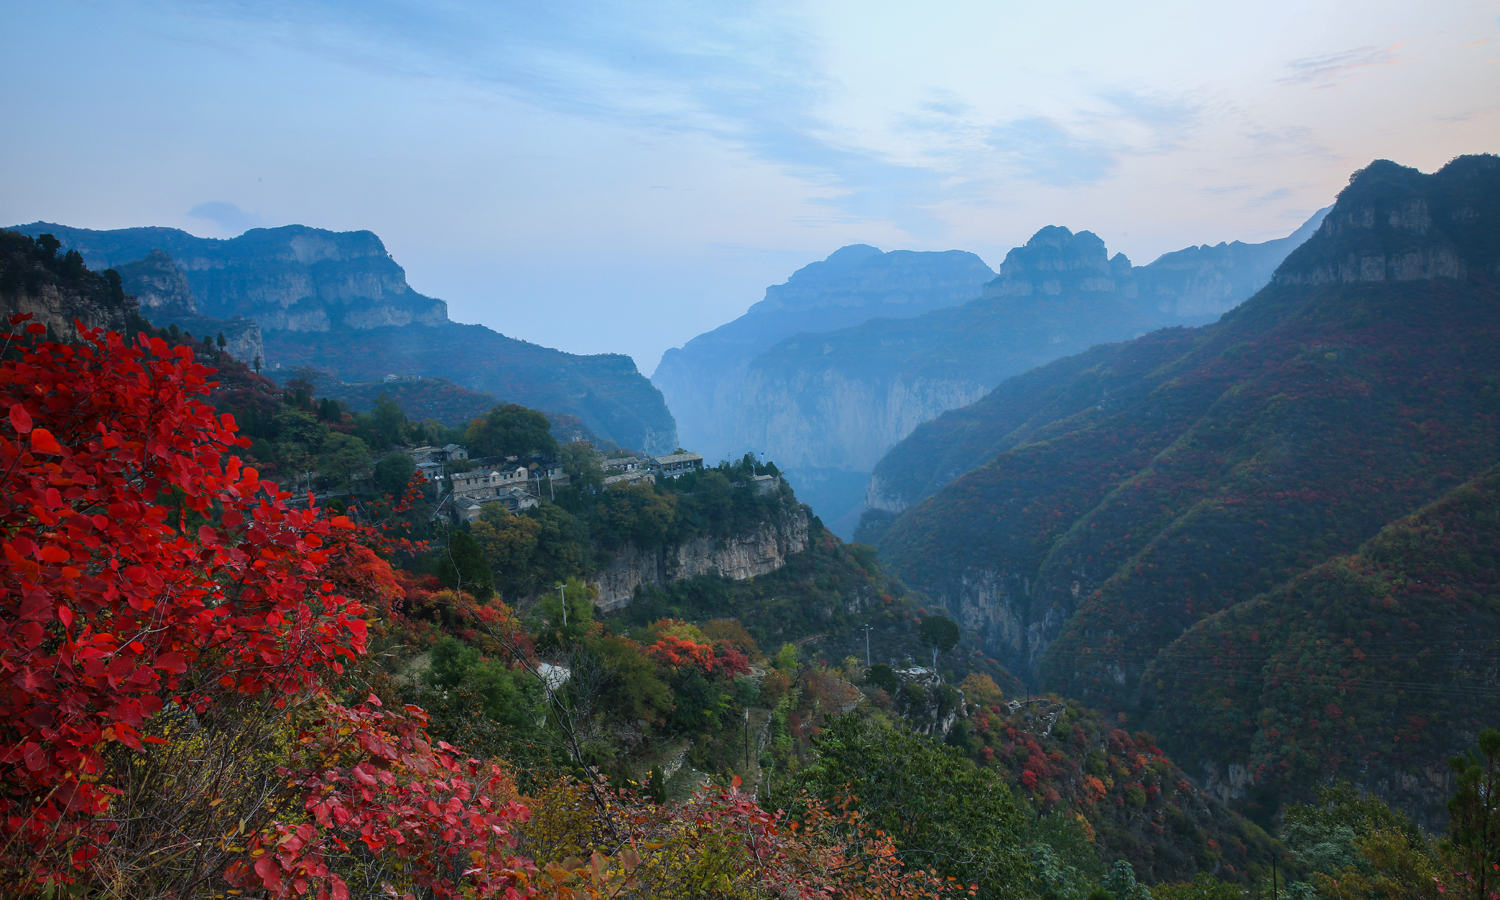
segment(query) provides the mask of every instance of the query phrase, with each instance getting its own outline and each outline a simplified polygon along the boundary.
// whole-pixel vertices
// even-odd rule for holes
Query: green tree
[[[1151,896],[1156,900],[1242,900],[1244,893],[1241,885],[1220,880],[1206,873],[1199,872],[1192,881],[1172,884],[1157,884],[1151,890]]]
[[[1104,880],[1105,868],[1098,856],[1094,845],[1082,822],[1062,809],[1055,809],[1052,813],[1036,820],[1029,829],[1028,853],[1032,862],[1035,892],[1045,900],[1075,900],[1086,896],[1089,886]]]
[[[596,518],[600,525],[595,534],[607,549],[616,549],[628,542],[643,550],[656,549],[664,544],[671,533],[677,517],[677,498],[673,495],[659,494],[650,483],[639,482],[631,485],[616,485],[605,491],[600,501]]]
[[[529,730],[535,726],[543,692],[537,679],[525,672],[510,669],[497,660],[483,658],[477,649],[451,636],[444,636],[435,643],[430,651],[431,665],[426,677],[430,684],[445,691],[458,691],[478,700],[482,713],[492,721],[520,730]]]
[[[410,456],[403,452],[391,452],[384,457],[374,466],[374,480],[378,489],[397,498],[403,496],[415,470],[415,465]]]
[[[965,884],[978,884],[980,897],[1020,896],[1031,881],[1031,865],[1020,848],[1021,818],[1008,789],[984,770],[976,769],[955,750],[937,744],[911,731],[850,714],[833,720],[813,741],[817,755],[773,801],[791,802],[801,788],[832,803],[848,795],[869,824],[890,834],[907,864],[930,867]]]
[[[371,415],[370,432],[373,439],[370,445],[380,448],[388,447],[401,441],[406,424],[406,417],[399,405],[382,391],[378,398]]]
[[[531,560],[531,574],[537,587],[554,584],[564,579],[583,575],[587,564],[589,537],[588,530],[580,520],[560,507],[549,504],[527,510],[525,515],[539,524]]]
[[[348,488],[354,477],[369,468],[371,459],[369,450],[365,443],[357,437],[339,432],[328,432],[322,443],[322,451],[319,456],[319,471],[325,476],[334,478],[340,487]]]
[[[302,445],[308,452],[315,453],[321,452],[324,439],[330,431],[311,414],[299,409],[284,406],[278,408],[272,418],[271,424],[277,442],[290,442]]]
[[[571,487],[581,492],[592,492],[603,488],[604,472],[592,444],[586,441],[574,441],[562,445],[558,452],[558,460],[564,471],[570,477]]]
[[[76,250],[69,249],[65,255],[61,267],[61,276],[66,279],[76,279],[82,276],[85,271],[84,261],[80,253]]]
[[[533,558],[543,526],[534,518],[509,514],[498,504],[488,504],[482,508],[480,519],[471,525],[471,534],[481,548],[495,576],[496,587],[509,596],[527,593],[539,585]]]
[[[1314,804],[1292,804],[1283,812],[1282,839],[1288,851],[1308,879],[1303,888],[1316,882],[1319,876],[1340,880],[1347,871],[1369,876],[1374,870],[1359,848],[1359,842],[1380,831],[1398,832],[1419,843],[1424,840],[1412,820],[1370,795],[1362,794],[1346,781],[1319,789]]]
[[[932,615],[923,619],[919,627],[919,636],[924,646],[930,647],[933,651],[934,669],[936,668],[937,654],[951,651],[958,643],[960,636],[959,625],[942,615]]]
[[[888,664],[878,663],[869,668],[865,676],[866,683],[884,690],[889,694],[894,697],[900,688],[900,683],[892,668]]]
[[[542,413],[516,404],[506,404],[494,408],[483,417],[472,420],[465,434],[465,441],[471,453],[477,456],[515,456],[525,458],[535,454],[551,457],[558,453],[559,445],[550,433],[550,423]]]
[[[697,477],[692,486],[691,507],[697,514],[699,527],[705,532],[722,534],[730,529],[734,507],[734,489],[730,481],[719,471],[707,471]]]
[[[117,270],[111,268],[106,270],[102,273],[105,278],[108,285],[109,295],[111,303],[118,305],[124,302],[124,295],[122,279]]]
[[[439,558],[438,573],[441,584],[446,587],[467,592],[479,599],[486,599],[493,595],[493,577],[483,552],[473,537],[467,531],[455,530],[450,533],[446,546],[438,549]]]
[[[538,607],[547,622],[546,631],[542,634],[540,643],[553,644],[566,646],[578,642],[588,631],[588,625],[592,622],[598,590],[596,585],[571,576],[566,581],[543,592],[540,597]]]
[[[673,709],[673,696],[669,687],[660,679],[657,665],[644,654],[639,644],[622,637],[604,634],[591,641],[591,647],[596,651],[609,675],[601,690],[601,707],[626,722],[643,721],[655,726],[663,725]]]
[[[1467,893],[1477,900],[1487,900],[1500,879],[1500,764],[1500,731],[1485,728],[1478,734],[1478,751],[1451,758],[1448,763],[1456,775],[1456,791],[1447,804],[1451,823],[1443,848],[1452,862],[1470,875],[1472,881],[1467,887]]]
[[[53,235],[49,233],[38,235],[34,241],[44,260],[49,261],[55,259],[56,252],[62,247],[61,242]]]

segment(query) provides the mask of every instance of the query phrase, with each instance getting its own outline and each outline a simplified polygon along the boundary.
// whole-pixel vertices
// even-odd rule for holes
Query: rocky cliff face
[[[310,366],[348,382],[376,381],[390,374],[446,378],[469,389],[552,413],[578,416],[596,435],[619,444],[660,454],[677,447],[676,425],[659,391],[640,375],[631,359],[619,354],[573,355],[510,338],[484,327],[450,322],[443,302],[415,292],[378,237],[369,231],[337,233],[300,226],[252,230],[232,240],[203,239],[172,228],[146,228],[94,231],[35,222],[17,229],[29,234],[54,233],[66,247],[77,249],[92,266],[140,264],[139,288],[157,307],[147,313],[198,334],[224,332],[238,358],[251,360],[259,354],[267,366]],[[184,317],[183,303],[192,302],[197,316],[230,321],[242,316],[263,331],[261,352],[252,351],[253,329],[214,326]],[[189,288],[186,296],[162,261],[173,261]]]
[[[1096,344],[1127,339],[1162,326],[1202,323],[1237,305],[1266,284],[1282,260],[1324,221],[1325,208],[1287,238],[1253,245],[1238,243],[1191,248],[1167,254],[1145,267],[1133,267],[1122,254],[1108,258],[1102,241],[1086,231],[1073,236],[1064,228],[1044,228],[1023,248],[1012,251],[997,278],[985,287],[985,297],[967,313],[943,323],[932,340],[917,343],[927,359],[943,360],[950,379],[967,379],[965,386],[977,384],[979,389],[965,391],[980,397],[1008,377]],[[989,457],[953,453],[947,450],[918,453],[895,453],[873,473],[864,500],[865,508],[894,513]],[[1028,308],[1006,307],[996,327],[1008,330],[1008,345],[995,342],[986,347],[975,339],[985,318],[994,319],[1004,299],[1031,299],[1042,301]],[[1039,318],[1050,314],[1054,320],[1048,329],[1036,328]],[[944,459],[942,473],[933,473],[928,463]],[[893,442],[882,445],[884,451],[898,446]],[[910,363],[893,361],[892,369]]]
[[[1135,268],[1132,273],[1138,305],[1172,324],[1200,324],[1216,318],[1242,302],[1268,283],[1282,261],[1316,232],[1330,208],[1319,211],[1288,237],[1256,244],[1237,242],[1192,247],[1166,254],[1146,266]]]
[[[250,364],[264,363],[265,353],[260,326],[254,320],[241,316],[227,319],[217,319],[200,314],[190,285],[185,275],[168,253],[153,249],[144,259],[118,266],[124,292],[137,298],[142,314],[156,327],[176,325],[182,330],[199,337],[225,335],[225,350],[235,358]]]
[[[1049,226],[1007,256],[999,276],[985,286],[981,298],[905,320],[875,319],[839,332],[791,337],[758,356],[748,368],[736,439],[738,445],[760,452],[789,468],[789,480],[798,487],[798,467],[817,467],[867,474],[887,451],[923,422],[949,410],[972,403],[1005,378],[1095,344],[1150,331],[1157,323],[1135,305],[1128,286],[1131,264],[1122,254],[1110,259],[1103,242],[1094,234]],[[818,508],[821,517],[848,522],[857,516],[865,491],[859,488],[830,508]]]
[[[718,539],[703,537],[672,547],[654,551],[642,551],[628,545],[616,554],[610,563],[592,578],[600,593],[595,603],[606,612],[629,605],[637,587],[663,586],[700,575],[718,572],[734,580],[743,580],[771,573],[781,568],[789,556],[807,549],[809,522],[804,507],[798,507],[747,534]]]
[[[76,334],[74,319],[80,320],[86,328],[99,328],[128,333],[130,320],[137,314],[136,302],[106,277],[77,265],[69,268],[59,254],[40,249],[30,236],[0,229],[0,316],[30,313],[34,322],[45,325],[56,339],[69,340]]]
[[[1290,255],[1274,277],[1278,285],[1313,285],[1423,281],[1441,278],[1464,279],[1471,274],[1500,275],[1500,253],[1485,228],[1496,198],[1488,195],[1485,156],[1462,157],[1444,171],[1446,178],[1437,188],[1416,170],[1380,159],[1355,175],[1361,186],[1357,198],[1343,199],[1317,230],[1318,240]]]
[[[272,229],[254,229],[237,238],[222,240],[200,238],[175,229],[148,227],[95,232],[42,222],[17,228],[28,235],[50,230],[68,247],[77,249],[92,268],[104,268],[146,259],[155,250],[169,255],[187,278],[199,315],[225,319],[242,316],[255,320],[264,330],[310,331],[357,330],[390,325],[447,323],[446,303],[418,294],[407,285],[404,271],[391,258],[379,238],[369,231],[338,233],[296,225]]]
[[[744,453],[735,425],[746,397],[745,376],[750,360],[782,339],[799,333],[825,332],[854,325],[874,317],[905,318],[971,300],[994,274],[976,255],[960,251],[934,252],[895,251],[886,253],[867,245],[852,245],[794,272],[787,282],[767,288],[765,297],[738,319],[667,352],[652,378],[681,424],[683,441],[709,458],[736,457]]]
[[[189,282],[168,253],[154,249],[145,258],[118,266],[124,290],[137,298],[141,311],[144,315],[168,317],[180,315],[199,315]]]

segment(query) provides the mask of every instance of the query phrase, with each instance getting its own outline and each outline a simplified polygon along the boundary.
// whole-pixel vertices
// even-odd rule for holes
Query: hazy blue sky
[[[1092,230],[1140,264],[1185,244],[1280,237],[1333,197],[1353,169],[1381,156],[1430,171],[1460,153],[1500,150],[1500,1],[1480,2],[987,2],[517,2],[56,0],[0,5],[0,224],[47,220],[94,229],[158,224],[222,238],[257,225],[297,224],[378,232],[417,290],[448,300],[452,317],[574,352],[629,352],[648,375],[663,351],[736,316],[797,267],[854,241],[892,249],[970,249],[997,268],[1006,250],[1048,223]]]

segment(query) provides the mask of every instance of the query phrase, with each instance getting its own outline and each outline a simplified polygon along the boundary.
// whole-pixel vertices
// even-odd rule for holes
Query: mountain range
[[[1126,716],[1224,796],[1254,802],[1334,776],[1347,777],[1424,815],[1439,816],[1446,789],[1443,760],[1500,717],[1500,610],[1494,468],[1500,461],[1500,157],[1468,155],[1429,175],[1383,160],[1358,171],[1315,233],[1284,260],[1268,286],[1210,326],[1165,328],[1127,342],[1096,347],[1006,380],[978,401],[920,426],[877,464],[860,533],[901,577],[981,634],[988,650],[1021,678]]]
[[[179,230],[155,227],[97,231],[39,222],[14,228],[28,237],[50,232],[94,269],[116,268],[142,296],[141,312],[159,326],[175,324],[196,334],[224,331],[242,353],[253,353],[251,330],[258,329],[266,366],[291,368],[309,366],[347,382],[376,382],[388,375],[445,378],[464,388],[556,414],[578,416],[592,433],[621,445],[667,453],[677,446],[676,424],[660,394],[624,354],[574,355],[511,338],[485,327],[451,322],[444,302],[413,290],[379,238],[371,232],[334,232],[298,225],[252,230],[228,240],[200,238]]]
[[[1263,287],[1283,258],[1318,226],[1325,209],[1287,238],[1252,245],[1239,242],[1185,248],[1137,268],[1122,254],[1111,255],[1095,234],[1048,226],[1008,254],[997,276],[973,254],[891,252],[855,244],[798,271],[742,317],[667,353],[653,379],[698,445],[728,457],[752,450],[776,460],[833,530],[849,538],[863,506],[872,469],[883,454],[925,420],[975,401],[1006,378],[1101,342],[1118,341],[1168,325],[1206,323]]]
[[[883,251],[861,244],[843,247],[825,259],[797,269],[785,283],[767,288],[763,299],[738,318],[665,353],[652,378],[678,418],[683,441],[710,458],[740,456],[748,449],[740,438],[737,425],[750,398],[744,392],[746,367],[760,354],[791,335],[834,331],[877,317],[907,319],[935,309],[954,306],[976,296],[982,285],[994,277],[994,272],[975,254],[955,250],[944,252]]]

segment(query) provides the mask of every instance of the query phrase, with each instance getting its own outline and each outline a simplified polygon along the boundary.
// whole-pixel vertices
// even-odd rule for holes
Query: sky
[[[1334,197],[1353,171],[1380,157],[1431,171],[1461,153],[1500,152],[1500,0],[1184,2],[718,2],[298,0],[52,0],[0,3],[0,225],[46,220],[79,227],[172,226],[211,238],[287,223],[378,233],[417,291],[447,300],[451,318],[575,353],[627,352],[650,375],[664,350],[736,317],[797,268],[852,242],[893,250],[972,250],[997,269],[1007,251],[1047,224],[1092,231],[1140,265],[1185,245],[1282,237]]]

